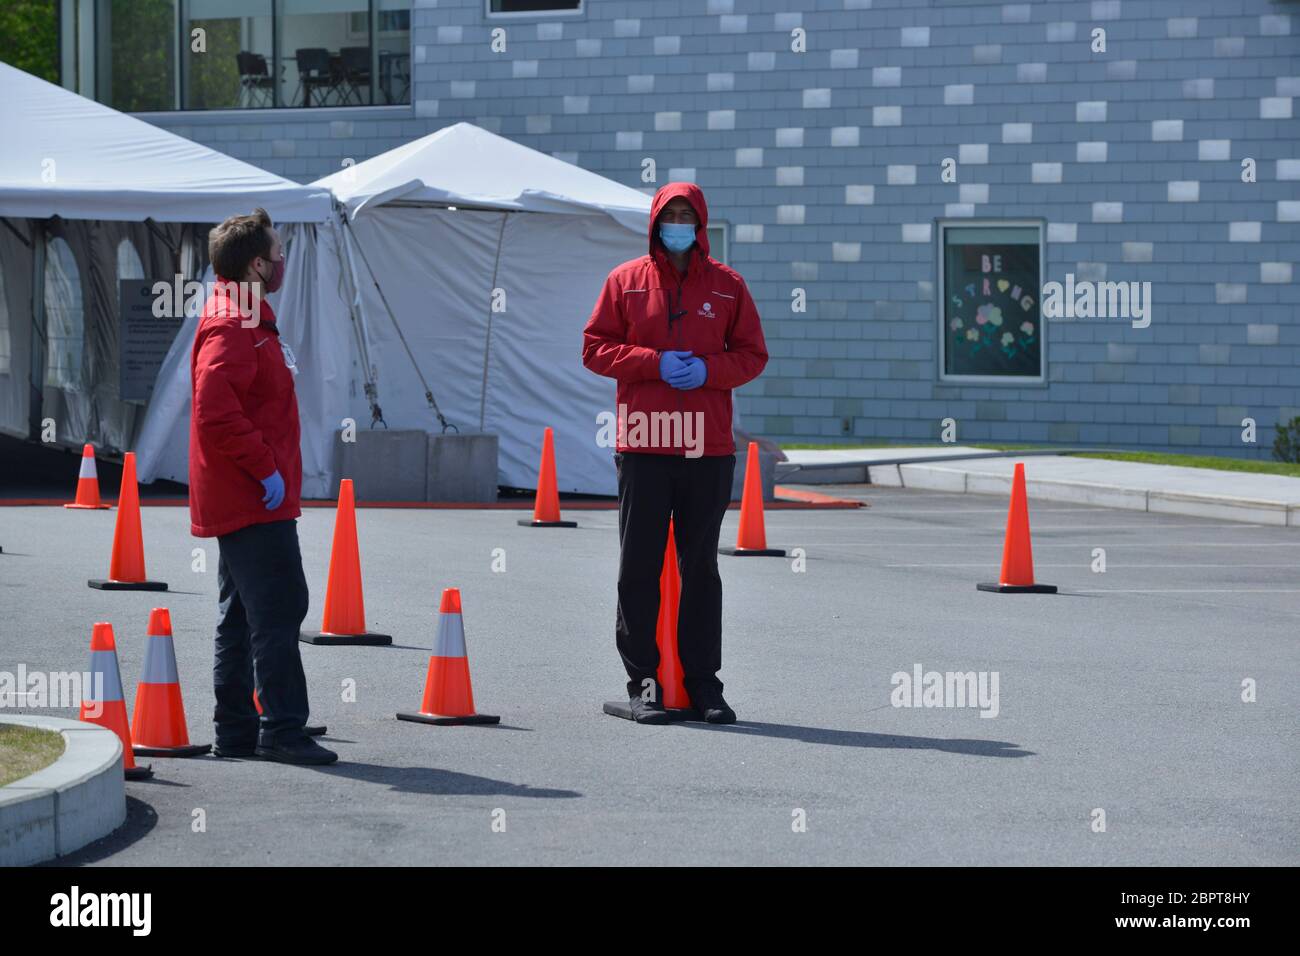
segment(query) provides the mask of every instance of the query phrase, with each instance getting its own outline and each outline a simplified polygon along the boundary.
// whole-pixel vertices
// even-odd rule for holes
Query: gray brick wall
[[[412,21],[413,105],[406,108],[148,116],[153,122],[296,180],[306,181],[463,119],[638,188],[643,158],[655,160],[659,182],[691,177],[705,188],[713,215],[731,225],[730,262],[745,276],[762,311],[772,358],[764,377],[739,392],[748,427],[783,440],[840,440],[844,423],[861,439],[937,439],[942,418],[956,418],[959,441],[1092,443],[1267,457],[1274,423],[1300,406],[1300,324],[1294,264],[1300,256],[1300,136],[1293,102],[1300,90],[1300,7],[1271,0],[1077,0],[1006,4],[935,0],[590,0],[581,18],[488,20],[480,0],[416,0]],[[1047,220],[1047,276],[1152,282],[1154,317],[1146,330],[1115,319],[1047,322],[1048,381],[1044,386],[968,385],[938,381],[935,219],[968,216]],[[1242,445],[1240,420],[1258,421],[1258,445]],[[941,182],[940,162],[959,159],[957,183]],[[807,289],[808,312],[791,313],[793,288]],[[490,52],[490,30],[506,29],[507,52]],[[1107,53],[1091,52],[1091,31],[1107,30]],[[1241,182],[1241,160],[1255,159],[1257,183]],[[806,30],[807,53],[791,52],[795,28]]]

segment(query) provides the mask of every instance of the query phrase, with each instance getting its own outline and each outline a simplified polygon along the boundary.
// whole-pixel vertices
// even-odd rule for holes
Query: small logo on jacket
[[[706,300],[702,305],[701,309],[697,311],[697,315],[709,318],[714,318],[716,313],[713,313],[711,303]]]

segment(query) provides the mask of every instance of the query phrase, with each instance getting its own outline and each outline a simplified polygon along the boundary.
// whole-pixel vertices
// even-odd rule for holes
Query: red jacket
[[[264,299],[260,304],[260,324],[245,328],[233,288],[220,279],[204,306],[191,354],[192,404],[189,456],[191,531],[197,537],[217,537],[257,523],[298,518],[302,476],[299,418],[293,376],[281,348],[274,312]],[[275,511],[266,511],[262,481],[278,469],[285,483],[285,499]]]
[[[740,274],[708,256],[707,209],[701,189],[692,183],[669,183],[658,191],[651,206],[649,254],[620,265],[609,274],[584,331],[583,361],[588,370],[617,379],[618,450],[694,456],[734,454],[731,390],[759,376],[769,359],[757,309]],[[655,219],[668,201],[680,195],[692,204],[699,220],[686,276],[678,274],[656,233]],[[678,391],[660,378],[660,353],[665,350],[689,350],[706,362],[708,378],[700,388]],[[654,412],[665,423],[664,413],[683,412],[703,427],[701,449],[683,447],[669,427],[655,427]],[[638,417],[651,425],[637,431]],[[669,323],[670,311],[684,314]],[[679,434],[689,436],[691,431],[683,425]]]

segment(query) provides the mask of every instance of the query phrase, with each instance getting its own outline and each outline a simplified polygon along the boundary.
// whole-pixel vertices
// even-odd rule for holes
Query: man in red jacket
[[[616,640],[628,677],[627,690],[634,719],[642,724],[668,721],[656,683],[659,655],[656,640],[660,576],[672,516],[681,580],[677,639],[686,689],[694,706],[709,723],[732,723],[737,717],[722,696],[721,667],[722,588],[717,563],[720,526],[730,498],[735,465],[731,390],[759,376],[769,359],[758,313],[742,276],[709,256],[707,208],[702,191],[693,183],[670,183],[658,190],[651,207],[648,255],[620,265],[609,274],[584,332],[583,362],[591,371],[617,379],[618,437],[615,461],[618,475],[620,548]]]
[[[299,631],[309,606],[295,520],[300,514],[301,464],[299,419],[293,376],[297,372],[291,350],[281,343],[276,318],[263,294],[279,289],[285,266],[281,242],[265,210],[257,209],[250,215],[231,217],[210,232],[209,257],[218,280],[203,309],[192,350],[192,410],[190,440],[190,504],[193,535],[217,538],[219,605],[214,671],[216,755],[262,758],[291,763],[328,765],[338,757],[303,734],[308,712],[307,686],[299,652]],[[262,711],[260,721],[252,700],[255,685]]]

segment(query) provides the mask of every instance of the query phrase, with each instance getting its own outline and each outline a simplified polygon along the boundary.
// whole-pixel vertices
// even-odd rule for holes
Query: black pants
[[[716,675],[721,668],[722,588],[717,561],[720,527],[730,498],[735,464],[735,455],[696,457],[627,452],[614,455],[618,474],[620,550],[616,628],[617,646],[628,674],[628,696],[641,696],[645,678],[657,679],[659,659],[656,635],[660,598],[659,582],[666,548],[669,520],[672,516],[681,580],[678,626],[678,645],[685,689],[694,701],[702,694],[721,693],[723,685]]]
[[[218,746],[288,743],[302,738],[308,711],[306,682],[299,651],[299,632],[308,609],[308,588],[303,570],[295,519],[252,525],[218,538],[220,556],[218,569],[219,605],[214,668],[216,742]],[[252,698],[255,685],[263,713],[259,719]]]

